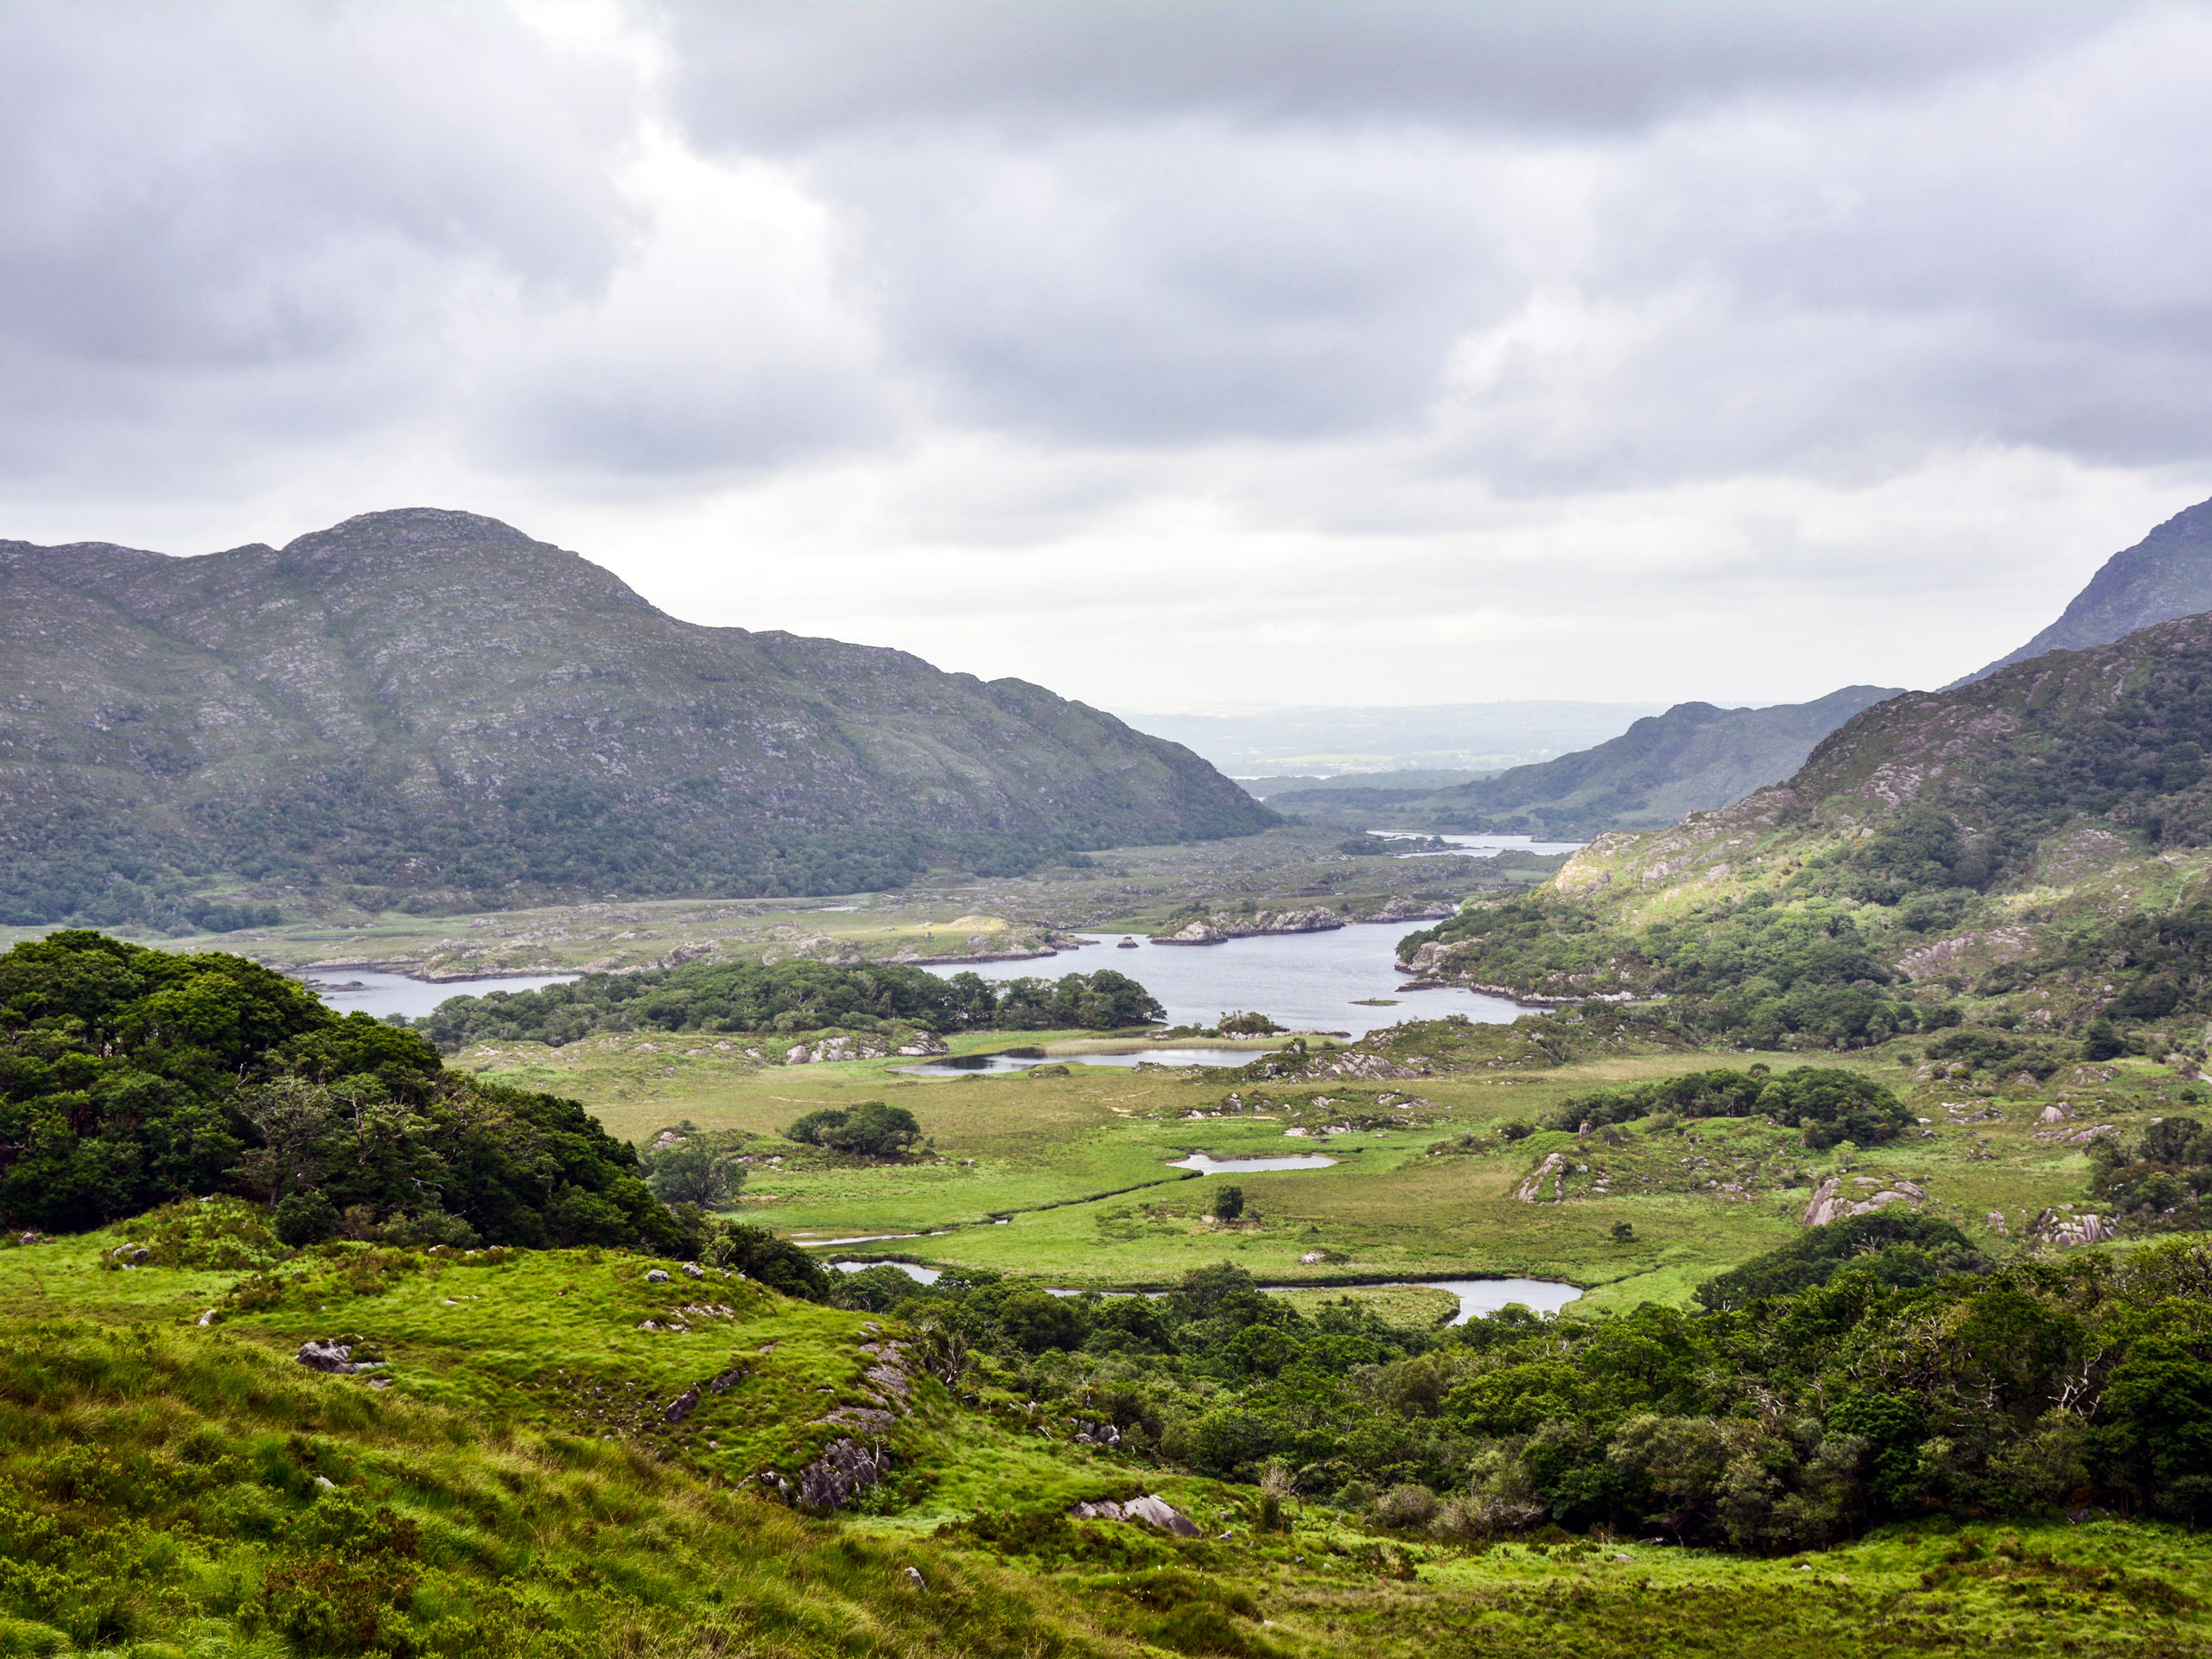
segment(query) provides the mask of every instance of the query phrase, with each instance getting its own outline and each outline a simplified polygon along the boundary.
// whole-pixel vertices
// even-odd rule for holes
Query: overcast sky
[[[486,512],[607,564],[679,617],[906,646],[948,668],[1027,677],[1110,709],[1510,698],[1796,700],[1854,682],[1936,685],[2013,647],[2050,619],[2103,558],[2212,490],[2212,8],[2201,5],[1539,3],[1043,3],[104,5],[0,7],[0,537],[113,540],[180,553],[289,537],[364,510],[422,504]]]

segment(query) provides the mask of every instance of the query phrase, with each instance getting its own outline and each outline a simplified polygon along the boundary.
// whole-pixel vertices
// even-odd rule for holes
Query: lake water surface
[[[1171,1162],[1169,1166],[1192,1170],[1204,1175],[1228,1173],[1258,1173],[1313,1169],[1335,1166],[1338,1160],[1319,1154],[1264,1156],[1217,1160],[1201,1152]]]
[[[1227,1011],[1255,1010],[1293,1029],[1343,1032],[1355,1037],[1402,1020],[1438,1018],[1456,1012],[1480,1022],[1507,1023],[1529,1011],[1506,999],[1454,988],[1396,995],[1404,976],[1394,965],[1396,942],[1425,924],[1358,924],[1321,932],[1251,937],[1205,946],[1155,944],[1140,936],[1135,949],[1116,949],[1120,935],[1085,933],[1086,949],[1043,958],[932,968],[943,975],[970,970],[996,981],[1112,969],[1135,979],[1161,1002],[1172,1024],[1210,1025]],[[1175,1064],[1244,1064],[1250,1055],[1239,1059],[1179,1061]],[[1395,1007],[1357,1006],[1369,998],[1393,1001]],[[1122,1063],[1103,1056],[1088,1056],[1085,1063]]]
[[[1579,1287],[1564,1283],[1520,1278],[1394,1281],[1376,1287],[1413,1287],[1441,1289],[1451,1293],[1459,1300],[1459,1311],[1450,1323],[1455,1325],[1498,1312],[1508,1305],[1519,1304],[1541,1314],[1553,1315],[1584,1294]],[[934,1284],[945,1270],[905,1262],[838,1261],[828,1264],[848,1273],[883,1266],[895,1268],[922,1284]],[[1325,1286],[1273,1284],[1256,1287],[1268,1291],[1328,1289]],[[1084,1293],[1071,1289],[1054,1288],[1048,1294],[1070,1298]],[[1141,1293],[1152,1297],[1165,1296],[1166,1292]],[[1107,1291],[1107,1296],[1140,1294]]]
[[[394,1013],[414,1018],[428,1015],[441,1003],[455,997],[480,995],[493,991],[523,992],[575,980],[578,975],[529,976],[430,982],[365,969],[328,969],[303,978],[326,1005],[342,1014],[362,1011],[379,1019]]]
[[[1046,1064],[1076,1064],[1129,1067],[1146,1063],[1173,1066],[1236,1067],[1246,1065],[1268,1050],[1263,1046],[1236,1048],[1157,1046],[1109,1052],[1085,1052],[1048,1055],[1039,1048],[1018,1048],[989,1053],[944,1057],[893,1069],[915,1077],[943,1078],[1025,1071]]]

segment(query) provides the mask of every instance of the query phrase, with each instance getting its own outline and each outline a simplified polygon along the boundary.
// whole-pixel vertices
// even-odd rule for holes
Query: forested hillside
[[[0,923],[209,924],[189,896],[204,875],[287,887],[336,883],[374,903],[491,908],[534,897],[693,893],[740,895],[852,891],[896,885],[933,861],[1004,873],[1076,848],[1238,835],[1275,818],[1190,752],[1024,682],[944,673],[906,653],[780,633],[696,626],[660,613],[606,570],[486,518],[423,509],[367,514],[276,549],[257,545],[188,560],[97,543],[48,548],[0,542],[0,652],[12,683],[0,701]]]
[[[2206,904],[2212,842],[2212,617],[2194,617],[2145,630],[2093,651],[2051,653],[1942,694],[1908,694],[1872,707],[1822,743],[1794,779],[1660,833],[1600,837],[1535,895],[1470,908],[1402,945],[1402,959],[1425,972],[1548,998],[1672,995],[1679,1018],[1710,1033],[1744,1032],[1759,1042],[1857,1042],[1960,1019],[1955,998],[2027,1030],[2079,1028],[2101,1018],[2124,1028],[2212,1010],[2212,910]]]

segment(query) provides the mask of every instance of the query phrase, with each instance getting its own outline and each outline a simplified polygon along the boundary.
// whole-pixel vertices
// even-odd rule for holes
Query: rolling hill
[[[368,514],[292,541],[183,559],[97,543],[51,548],[0,542],[0,653],[10,685],[0,700],[0,922],[172,922],[211,880],[374,889],[380,902],[486,908],[536,896],[804,893],[893,886],[933,861],[1003,874],[1075,848],[1249,834],[1275,818],[1191,752],[1028,683],[942,672],[910,654],[779,632],[699,626],[665,615],[602,568],[486,517],[417,508]]]

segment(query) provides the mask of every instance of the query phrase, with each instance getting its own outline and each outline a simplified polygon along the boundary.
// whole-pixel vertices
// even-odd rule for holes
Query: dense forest
[[[634,1150],[607,1135],[578,1103],[457,1076],[422,1036],[358,1014],[340,1018],[296,982],[235,955],[168,953],[79,930],[18,944],[0,958],[0,1214],[11,1227],[83,1229],[188,1196],[243,1193],[270,1205],[287,1243],[307,1243],[340,1232],[407,1243],[682,1246],[685,1228],[639,1179]]]
[[[1705,1312],[1645,1305],[1621,1316],[1552,1321],[1518,1309],[1443,1330],[1393,1327],[1348,1297],[1305,1315],[1230,1264],[1192,1272],[1165,1298],[1057,1298],[1035,1287],[976,1272],[919,1287],[890,1267],[851,1275],[833,1294],[846,1305],[899,1313],[973,1368],[975,1381],[1114,1425],[1122,1445],[1292,1499],[1332,1501],[1395,1528],[1432,1528],[1467,1536],[1598,1526],[1760,1553],[1830,1544],[1887,1519],[2044,1515],[2092,1506],[2196,1522],[2212,1515],[2212,1250],[2192,1240],[2124,1255],[1991,1263],[1944,1222],[1889,1211],[1835,1223],[1716,1283]]]
[[[944,977],[915,967],[882,963],[848,969],[801,958],[773,963],[715,963],[635,974],[597,974],[535,991],[453,998],[415,1025],[447,1052],[479,1039],[533,1040],[560,1046],[599,1032],[647,1030],[738,1033],[917,1028],[941,1033],[969,1030],[1117,1029],[1160,1020],[1164,1011],[1141,984],[1111,969],[994,983],[970,971]]]

